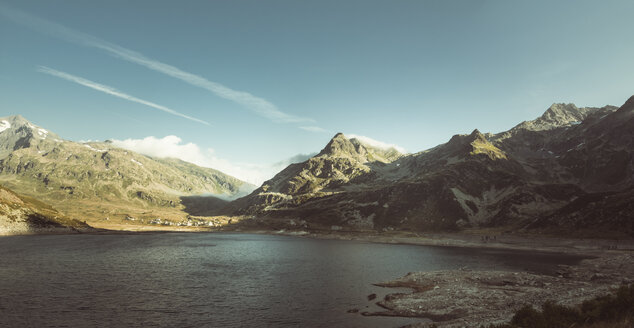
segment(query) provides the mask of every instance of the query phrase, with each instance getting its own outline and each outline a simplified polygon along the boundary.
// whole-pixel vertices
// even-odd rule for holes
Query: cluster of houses
[[[185,221],[181,221],[176,223],[158,218],[149,221],[149,224],[161,225],[172,226],[193,226],[195,227],[204,226],[213,227],[221,225],[219,222],[200,220],[196,220],[189,218]]]
[[[231,223],[232,219],[224,220],[215,218],[210,220],[205,219],[188,217],[187,219],[179,222],[174,222],[166,220],[159,218],[155,218],[148,221],[144,219],[138,219],[130,216],[126,216],[123,220],[130,221],[138,221],[142,224],[160,225],[167,226],[177,226],[200,227],[219,227],[227,223]],[[107,217],[102,220],[110,220]]]

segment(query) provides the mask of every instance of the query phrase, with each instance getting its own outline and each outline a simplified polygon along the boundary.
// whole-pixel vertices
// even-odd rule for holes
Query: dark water
[[[0,237],[0,327],[257,327],[276,326],[333,327],[394,327],[418,321],[404,318],[368,317],[346,313],[347,309],[379,310],[366,296],[372,293],[384,294],[391,291],[370,284],[400,277],[408,272],[459,268],[512,270],[521,269],[543,272],[551,271],[558,263],[575,264],[578,258],[543,253],[379,244],[345,241],[319,240],[280,236],[241,234],[188,234],[165,233],[132,235],[67,235]]]

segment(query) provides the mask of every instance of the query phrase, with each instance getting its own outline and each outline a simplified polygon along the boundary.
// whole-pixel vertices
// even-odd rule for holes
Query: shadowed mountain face
[[[44,232],[68,232],[80,230],[90,230],[89,226],[84,223],[64,216],[49,206],[36,200],[23,196],[19,195],[8,189],[0,186],[0,235],[22,234]]]
[[[152,158],[112,146],[109,142],[96,142],[80,143],[64,140],[55,134],[32,124],[20,116],[0,118],[0,183],[22,194],[42,199],[64,213],[90,221],[108,217],[112,219],[129,217],[144,218],[182,219],[186,214],[179,197],[203,194],[216,195],[227,198],[238,196],[255,188],[244,182],[215,170],[201,167],[175,159],[162,159]]]
[[[633,236],[634,204],[634,96],[621,107],[579,108],[571,104],[553,104],[540,118],[520,124],[506,132],[485,135],[476,130],[468,135],[456,135],[446,143],[429,150],[414,154],[401,154],[393,149],[377,149],[338,133],[318,155],[304,162],[291,165],[249,195],[232,203],[227,209],[235,214],[252,215],[258,224],[281,228],[305,228],[335,230],[454,230],[464,228],[500,227],[511,230],[532,229],[559,232],[620,233]]]

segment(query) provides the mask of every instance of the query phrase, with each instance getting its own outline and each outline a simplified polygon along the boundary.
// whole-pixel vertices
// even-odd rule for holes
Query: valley
[[[450,232],[483,230],[590,237],[624,238],[633,236],[634,194],[634,97],[620,107],[579,108],[572,104],[554,104],[539,118],[521,123],[507,131],[495,134],[474,131],[465,135],[456,135],[447,142],[431,149],[411,154],[400,153],[397,149],[377,147],[339,133],[318,154],[303,162],[292,164],[257,188],[221,172],[174,159],[153,158],[115,147],[109,141],[80,143],[68,141],[17,116],[1,119],[5,127],[0,134],[0,181],[3,186],[26,196],[35,197],[68,216],[103,229],[128,230],[282,230],[316,232]]]

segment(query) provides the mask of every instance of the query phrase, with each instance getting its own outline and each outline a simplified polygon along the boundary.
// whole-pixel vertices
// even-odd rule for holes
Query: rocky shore
[[[623,284],[634,283],[634,255],[629,251],[605,251],[599,257],[583,260],[579,265],[571,266],[560,265],[555,276],[522,272],[484,271],[458,270],[427,272],[413,272],[395,280],[376,284],[381,287],[411,289],[410,293],[402,292],[389,294],[376,304],[383,307],[385,311],[361,313],[367,316],[392,316],[415,317],[430,319],[439,327],[477,327],[494,323],[509,322],[516,310],[527,304],[538,307],[548,300],[564,305],[576,305],[587,299],[607,294]],[[428,324],[422,322],[409,327],[424,327]]]
[[[468,269],[427,272],[412,272],[392,281],[376,282],[376,286],[394,289],[399,292],[389,293],[376,303],[386,311],[362,312],[352,308],[349,312],[367,316],[394,316],[420,318],[422,322],[407,327],[426,327],[432,322],[438,327],[479,327],[483,325],[508,322],[519,308],[527,304],[539,307],[548,300],[564,305],[577,305],[585,300],[610,293],[623,284],[634,284],[634,239],[580,239],[528,234],[506,234],[482,232],[417,234],[397,232],[391,233],[321,233],[302,231],[279,231],[274,233],[278,234],[320,239],[334,239],[386,243],[437,246],[523,250],[577,255],[585,257],[578,265],[559,265],[554,275],[525,272],[468,270]],[[272,233],[263,231],[250,231],[254,233]]]

